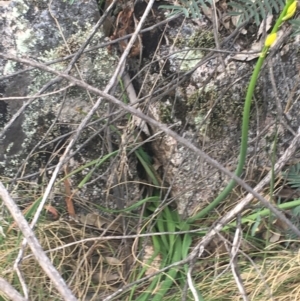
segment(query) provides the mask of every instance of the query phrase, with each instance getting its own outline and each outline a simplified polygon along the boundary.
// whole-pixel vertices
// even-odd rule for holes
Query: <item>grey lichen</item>
[[[30,8],[23,0],[17,0],[12,3],[13,7],[10,14],[8,14],[11,24],[11,30],[13,31],[15,40],[16,50],[19,53],[28,53],[28,51],[33,48],[36,40],[35,34],[31,26],[30,21],[26,18],[26,14],[27,14]]]
[[[95,2],[85,4],[86,13],[78,12],[81,0],[72,6],[57,0],[51,3],[51,15],[48,6],[41,0],[42,5],[37,5],[36,1],[28,3],[21,0],[14,0],[6,13],[9,17],[4,32],[12,32],[14,35],[6,35],[2,40],[8,45],[15,46],[12,50],[13,53],[23,53],[29,56],[37,57],[41,62],[47,62],[76,52],[89,35],[94,24],[91,17],[87,23],[85,15],[94,15],[97,11]],[[50,126],[55,122],[54,126],[44,142],[48,142],[64,133],[73,130],[84,117],[82,112],[88,112],[94,101],[88,93],[79,87],[70,87],[63,96],[63,93],[45,96],[35,99],[26,109],[14,126],[13,130],[15,135],[13,141],[7,141],[5,148],[5,169],[1,169],[6,176],[13,177],[17,169],[32,149],[45,135]],[[117,59],[104,48],[100,48],[91,52],[83,54],[77,63],[77,69],[73,68],[70,74],[96,86],[100,89],[104,89],[114,69]],[[56,75],[51,74],[38,69],[23,74],[29,80],[22,86],[26,87],[26,91],[22,96],[34,95]],[[27,166],[31,173],[38,170],[40,163],[39,158],[45,150],[37,151],[29,160]],[[5,82],[5,96],[21,96],[14,93],[19,93],[15,81]],[[20,70],[20,65],[8,61],[3,64],[3,70],[6,75]],[[102,33],[98,31],[88,46],[96,46],[104,37]],[[63,72],[70,61],[64,61],[50,67]],[[64,81],[55,85],[42,93],[47,93],[64,87],[69,84]],[[23,103],[19,104],[14,110],[10,109],[9,116],[2,118],[7,121]],[[87,139],[91,133],[88,129],[82,132],[82,140]],[[60,25],[60,30],[54,21],[53,15]],[[61,31],[65,36],[66,45],[61,36]],[[12,36],[14,37],[14,43],[10,42]],[[12,93],[7,90],[10,85]],[[45,152],[51,153],[51,148]],[[62,105],[63,107],[59,115],[58,115]],[[9,47],[5,49],[10,52]]]

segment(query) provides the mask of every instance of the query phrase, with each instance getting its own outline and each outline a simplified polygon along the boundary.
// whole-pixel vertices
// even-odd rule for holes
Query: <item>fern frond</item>
[[[254,18],[256,24],[259,25],[261,20],[265,18],[267,14],[278,13],[285,5],[285,0],[233,0],[227,4],[232,8],[230,15],[236,16],[240,16],[239,20],[239,24]],[[177,13],[183,13],[187,17],[192,16],[192,18],[200,18],[201,14],[200,8],[204,7],[205,8],[212,5],[212,0],[180,0],[177,2],[181,5],[161,5],[160,8],[168,9],[172,11],[170,15],[173,15]]]
[[[200,9],[200,7],[208,8],[207,4],[211,5],[212,1],[213,0],[181,0],[177,2],[181,5],[163,5],[159,6],[159,8],[166,9],[168,9],[172,11],[169,15],[170,16],[178,13],[182,13],[187,17],[191,16],[193,18],[198,18],[202,16]]]
[[[274,10],[277,14],[285,5],[285,0],[238,0],[227,3],[234,10],[229,14],[236,16],[240,16],[239,20],[239,24],[248,21],[252,18],[254,18],[256,24],[259,25],[261,20],[265,18],[267,14],[272,14]]]
[[[300,19],[298,18],[298,19],[291,20],[288,22],[292,25],[293,31],[292,36],[295,36],[300,34]]]
[[[291,212],[291,216],[290,220],[296,227],[300,228],[300,206],[296,206],[298,207],[293,208]],[[286,238],[289,240],[294,240],[299,239],[297,235],[289,228],[286,232],[287,236]]]
[[[300,217],[300,206],[298,206],[292,209],[292,215],[298,218]]]
[[[293,165],[286,174],[287,182],[292,188],[300,189],[300,163]]]

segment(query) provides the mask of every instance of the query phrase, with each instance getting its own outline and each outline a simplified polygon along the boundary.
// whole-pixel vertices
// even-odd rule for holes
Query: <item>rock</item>
[[[41,182],[44,168],[48,168],[48,174],[58,161],[71,134],[86,115],[97,98],[85,91],[74,86],[67,88],[68,83],[64,80],[51,85],[41,93],[46,96],[30,98],[47,85],[56,76],[37,69],[26,71],[27,67],[15,62],[0,59],[0,91],[4,98],[18,96],[18,99],[11,99],[0,102],[1,148],[0,161],[0,172],[2,176],[12,179],[22,177],[31,183]],[[20,56],[24,56],[42,62],[47,62],[56,60],[76,52],[89,35],[92,28],[100,17],[96,1],[86,1],[76,0],[72,5],[67,1],[30,1],[16,0],[0,6],[0,30],[1,34],[0,51]],[[71,74],[101,89],[105,87],[114,70],[117,61],[115,56],[102,47],[83,54],[72,69]],[[100,157],[105,142],[101,135],[94,134],[98,129],[104,126],[105,121],[95,122],[107,113],[107,104],[104,100],[93,120],[94,124],[84,129],[74,149],[82,145],[89,137],[94,136],[80,151],[70,163],[69,169],[73,170],[82,165]],[[28,105],[4,134],[3,128],[24,104]],[[99,30],[90,42],[89,47],[97,45],[105,40],[104,34]],[[65,70],[70,60],[61,60],[51,66],[57,70]],[[79,183],[87,172],[83,170],[72,177],[78,177],[74,184]],[[96,189],[87,193],[92,195],[99,201],[101,193]],[[60,89],[66,89],[59,92],[53,93]],[[27,99],[19,99],[22,95]]]
[[[233,54],[222,54],[225,70],[220,60],[220,56],[216,55],[196,69],[183,84],[170,86],[176,91],[161,97],[153,115],[159,120],[172,126],[186,138],[234,173],[238,161],[241,133],[243,108],[247,89],[255,62],[245,63],[232,60]],[[269,66],[262,69],[256,88],[251,111],[247,160],[244,170],[243,178],[251,184],[256,185],[259,180],[272,166],[271,158],[274,152],[275,158],[279,158],[287,147],[292,138],[292,131],[296,132],[300,124],[300,118],[297,112],[300,108],[297,101],[293,102],[291,98],[295,99],[300,92],[297,86],[298,76],[296,67],[299,63],[298,43],[289,42],[280,53],[266,59],[272,65],[275,81],[273,86]],[[202,209],[214,199],[229,180],[228,178],[184,147],[162,135],[153,145],[161,166],[164,166],[164,180],[172,186],[171,195],[176,202],[181,214],[189,216]],[[195,47],[213,48],[207,43],[209,34],[202,34],[207,30],[207,26],[200,27],[189,20],[185,20],[182,26],[170,27],[166,32],[169,45],[163,45],[157,53],[158,58],[167,58],[159,61],[162,67],[168,63],[173,74],[182,75],[182,71],[190,70],[194,65],[192,58],[194,53],[200,63],[202,55]],[[145,80],[149,86],[156,83],[155,92],[169,83],[165,80],[170,75],[160,74],[153,83]],[[206,39],[205,44],[201,43],[201,35]],[[276,149],[272,148],[277,134]],[[195,41],[196,45],[192,45],[191,41]],[[234,52],[234,44],[230,49]],[[174,159],[180,163],[174,164]],[[286,113],[284,118],[282,111]],[[170,55],[170,45],[172,50]],[[236,200],[236,196],[231,199]]]

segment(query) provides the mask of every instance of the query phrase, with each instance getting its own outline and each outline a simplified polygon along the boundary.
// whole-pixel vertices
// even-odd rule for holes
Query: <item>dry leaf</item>
[[[119,12],[115,26],[115,30],[113,34],[110,38],[113,40],[117,39],[126,35],[134,32],[135,23],[134,22],[133,9],[129,7],[125,7],[121,12]],[[129,56],[132,57],[140,55],[141,51],[141,46],[138,38],[133,45]],[[124,50],[127,46],[127,44],[128,40],[123,40],[119,42],[120,49]]]
[[[262,49],[262,45],[264,45],[260,42],[256,42],[254,43],[253,43],[250,50],[246,50],[239,53],[234,56],[233,55],[233,59],[240,61],[250,61],[258,57],[259,57],[260,53]],[[255,52],[257,53],[254,53]]]
[[[103,218],[99,215],[95,213],[89,213],[85,215],[80,215],[79,218],[80,222],[84,224],[96,227],[100,229],[104,227],[103,226],[107,224],[109,222],[104,218]]]
[[[104,257],[107,264],[108,263],[110,265],[122,265],[122,262],[118,259],[114,257]]]
[[[147,265],[147,271],[146,269],[145,275],[149,275],[154,273],[158,271],[160,268],[161,260],[162,260],[160,255],[157,255],[150,264],[149,261],[152,256],[154,252],[154,250],[153,246],[146,246],[145,249],[145,254],[143,259],[143,263],[146,267]]]
[[[212,16],[213,12],[211,8],[203,6],[202,9],[202,11],[206,17],[210,20],[212,20]]]
[[[77,217],[80,222],[85,225],[93,226],[99,229],[107,229],[108,226],[110,231],[120,231],[121,227],[119,223],[117,222],[115,222],[111,225],[110,225],[112,221],[96,213],[89,213],[85,215],[78,215]]]
[[[237,27],[237,25],[241,16],[239,15],[235,16],[232,16],[231,20],[233,25],[236,27]],[[244,32],[243,34],[245,34]]]
[[[269,240],[269,242],[274,243],[280,240],[281,235],[279,233],[276,233],[272,234],[272,235]]]
[[[110,273],[106,272],[107,273],[103,273],[99,272],[101,273],[94,273],[92,276],[92,280],[97,284],[101,283],[105,283],[113,281],[116,281],[120,279],[120,276],[118,274],[114,273]]]
[[[276,242],[280,240],[281,234],[279,233],[274,232],[270,233],[270,231],[265,231],[262,236],[263,236],[264,239],[268,239],[269,242],[272,243]]]
[[[283,221],[279,219],[275,219],[277,220],[273,223],[277,228],[278,229],[280,230],[278,231],[287,231],[289,228],[289,226]]]
[[[268,14],[267,17],[266,21],[266,25],[265,27],[265,23],[264,19],[260,25],[259,29],[257,33],[257,40],[259,40],[264,31],[264,28],[266,28],[266,33],[271,28],[273,17],[273,15]]]
[[[44,208],[45,210],[52,214],[53,218],[54,220],[55,218],[55,220],[59,218],[59,214],[57,210],[53,206],[49,205],[45,205]]]

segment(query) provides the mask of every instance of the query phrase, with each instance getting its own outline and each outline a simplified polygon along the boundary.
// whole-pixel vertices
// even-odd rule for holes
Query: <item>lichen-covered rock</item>
[[[154,115],[160,120],[170,125],[176,123],[176,128],[182,135],[233,172],[238,161],[241,133],[243,108],[247,89],[255,62],[241,62],[233,60],[231,54],[216,55],[195,70],[191,76],[184,84],[177,86],[174,93],[163,97],[156,107]],[[300,92],[297,83],[299,79],[296,67],[299,63],[298,44],[291,40],[276,56],[268,59],[273,69],[275,81],[273,85],[268,64],[264,67],[257,85],[251,109],[247,165],[246,163],[244,178],[250,183],[256,184],[262,175],[270,169],[272,165],[271,157],[274,151],[276,159],[282,155],[292,137],[291,129],[295,131],[300,126],[299,105],[296,100]],[[172,186],[171,195],[176,201],[182,214],[190,215],[202,209],[214,199],[229,180],[228,178],[189,150],[177,144],[174,140],[163,137],[153,145],[165,170],[164,180]],[[162,46],[158,57],[168,57],[160,64],[165,66],[169,63],[169,71],[179,74],[190,69],[195,65],[194,61],[199,62],[204,55],[190,44],[196,36],[202,37],[197,31],[204,33],[207,29],[198,26],[186,20],[182,27],[171,28],[167,32],[169,45],[173,42],[171,49],[174,55],[170,55],[168,46]],[[204,45],[199,41],[201,47],[212,48],[211,44]],[[276,149],[273,142],[277,134]],[[163,82],[163,77],[155,82]],[[176,157],[177,165],[173,162]],[[231,49],[234,52],[234,44]],[[173,152],[168,151],[171,147]]]
[[[69,138],[98,98],[84,90],[74,86],[66,88],[70,84],[64,80],[51,85],[36,98],[29,98],[35,95],[56,76],[37,69],[24,71],[27,67],[15,62],[1,59],[0,64],[0,93],[6,100],[0,100],[0,135],[4,127],[24,104],[28,105],[5,133],[1,140],[0,173],[3,177],[11,178],[23,178],[33,182],[41,181],[44,168],[52,168],[58,161]],[[1,34],[0,51],[26,57],[46,63],[56,60],[76,52],[90,34],[92,28],[100,17],[96,1],[85,1],[77,0],[71,5],[68,1],[54,0],[50,2],[41,0],[36,1],[14,0],[5,6],[0,6],[0,30]],[[104,48],[100,48],[83,54],[72,69],[71,74],[100,89],[104,89],[116,65],[116,57]],[[96,134],[97,130],[105,125],[106,120],[102,118],[107,112],[107,104],[104,100],[93,118],[90,125],[84,129],[74,149],[85,144],[70,163],[69,172],[103,155],[103,148],[106,142],[100,134]],[[90,42],[88,47],[97,45],[105,40],[104,33],[99,29]],[[104,192],[99,187],[90,188],[88,194],[99,200]],[[70,60],[60,61],[50,66],[61,71],[65,70]],[[78,183],[88,172],[84,170],[72,177],[78,177],[74,184]],[[105,188],[104,176],[99,185]]]

